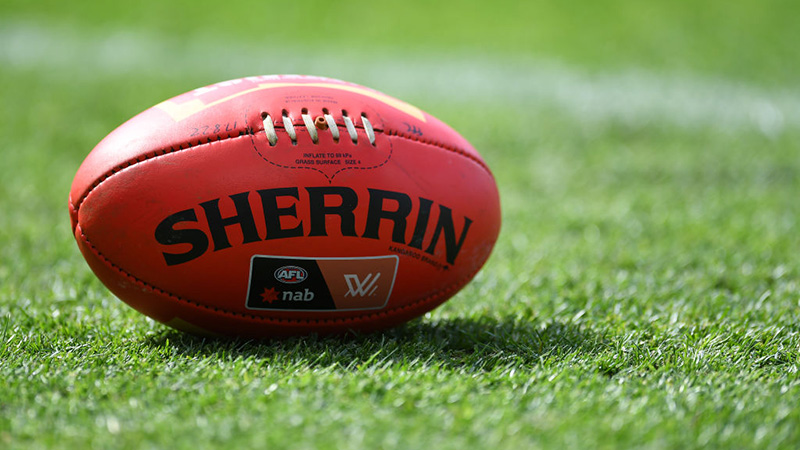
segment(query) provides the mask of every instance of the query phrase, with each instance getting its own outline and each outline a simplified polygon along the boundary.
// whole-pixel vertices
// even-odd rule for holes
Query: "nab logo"
[[[381,273],[369,273],[364,279],[360,279],[358,274],[343,274],[347,284],[348,290],[344,297],[365,297],[374,295],[378,288],[377,282],[380,277]]]
[[[306,280],[308,277],[308,272],[301,267],[291,265],[278,268],[274,273],[274,276],[276,280],[286,284],[296,284]]]

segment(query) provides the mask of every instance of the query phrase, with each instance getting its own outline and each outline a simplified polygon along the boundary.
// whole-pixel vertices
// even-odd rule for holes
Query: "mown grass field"
[[[800,447],[800,200],[800,28],[794,25],[800,6],[790,1],[645,2],[608,0],[582,3],[509,2],[368,4],[364,3],[170,2],[7,2],[0,6],[0,225],[0,448],[320,448],[498,449],[727,448],[793,449]],[[441,308],[396,330],[343,338],[301,338],[275,342],[210,341],[184,335],[146,319],[112,296],[90,272],[71,237],[66,199],[73,174],[91,148],[118,124],[159,101],[204,84],[252,74],[298,72],[346,78],[406,99],[450,123],[478,147],[496,175],[503,201],[503,230],[493,256],[474,282]]]

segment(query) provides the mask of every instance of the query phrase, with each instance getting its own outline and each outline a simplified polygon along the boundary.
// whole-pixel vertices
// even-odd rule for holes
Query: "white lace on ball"
[[[278,137],[272,117],[268,114],[264,113],[262,119],[265,133],[270,145],[273,146],[277,145]],[[315,121],[309,114],[304,113],[301,115],[305,126],[313,143],[317,144],[319,140],[319,135]],[[285,111],[282,115],[282,123],[293,144],[297,144],[297,133],[291,118]],[[333,116],[326,112],[323,116],[328,128],[335,142],[338,142],[340,138],[339,128]],[[358,136],[356,127],[352,119],[343,111],[343,119],[348,133],[351,140],[354,144],[358,144]],[[376,141],[375,131],[371,123],[363,113],[361,119],[362,124],[370,144],[374,146]]]

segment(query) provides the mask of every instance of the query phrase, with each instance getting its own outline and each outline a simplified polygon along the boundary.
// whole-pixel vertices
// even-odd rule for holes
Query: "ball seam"
[[[444,149],[457,154],[470,160],[482,167],[492,178],[494,178],[492,173],[487,164],[482,159],[471,154],[464,149],[446,144],[441,142],[428,139],[424,139],[416,136],[406,134],[397,130],[388,129],[383,132],[388,136],[394,136],[420,143],[429,145]]]
[[[254,135],[255,131],[249,128],[224,135],[218,135],[206,138],[206,142],[198,141],[195,145],[190,142],[164,148],[138,156],[115,166],[107,171],[100,177],[96,179],[74,204],[69,205],[76,214],[87,197],[104,182],[117,173],[140,163],[170,154],[205,146],[217,142],[245,137]],[[479,165],[493,178],[493,174],[485,163],[479,158],[458,147],[452,146],[440,142],[407,135],[397,130],[387,129],[382,132],[388,136],[393,136],[433,146],[447,150],[466,158]]]
[[[126,169],[134,166],[140,163],[174,153],[206,146],[216,142],[220,142],[249,136],[253,132],[249,129],[241,130],[236,134],[220,135],[213,136],[217,139],[208,138],[205,142],[199,141],[195,144],[189,142],[173,146],[152,151],[128,160],[111,168],[93,182],[91,186],[86,191],[75,203],[73,207],[74,212],[78,212],[82,204],[92,191],[96,189],[104,182],[114,175]]]
[[[160,295],[165,296],[184,303],[210,311],[223,313],[230,316],[244,318],[262,322],[294,325],[311,324],[354,323],[364,322],[377,317],[389,317],[406,310],[429,303],[450,295],[462,287],[477,274],[481,267],[479,267],[450,285],[424,298],[408,304],[391,309],[367,314],[351,318],[311,319],[269,318],[227,310],[223,308],[206,305],[174,294],[157,287],[139,278],[117,265],[99,251],[82,230],[78,227],[82,239],[89,247],[92,252],[107,266],[121,274],[135,283],[151,290]]]

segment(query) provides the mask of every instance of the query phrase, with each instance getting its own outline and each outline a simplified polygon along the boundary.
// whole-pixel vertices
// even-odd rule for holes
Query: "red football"
[[[441,121],[406,103],[362,86],[331,79],[306,76],[259,76],[228,81],[191,91],[150,108],[119,127],[97,145],[77,171],[69,197],[71,222],[80,250],[96,275],[114,294],[139,311],[174,328],[195,333],[255,337],[376,330],[396,325],[434,309],[470,281],[488,258],[500,230],[500,210],[497,186],[485,162],[467,141]]]

